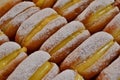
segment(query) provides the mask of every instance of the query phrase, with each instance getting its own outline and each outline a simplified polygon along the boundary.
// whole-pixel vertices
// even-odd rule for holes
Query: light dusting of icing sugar
[[[64,59],[63,66],[64,64],[68,64],[68,65],[75,61],[76,61],[77,58],[77,63],[75,63],[75,65],[84,61],[93,54],[95,53],[95,51],[99,50],[99,49],[111,40],[113,40],[113,37],[109,34],[105,32],[98,32],[94,34],[86,40],[79,46],[71,53],[70,52],[70,56],[69,54],[65,60]]]
[[[22,22],[24,21],[33,14],[38,11],[39,11],[39,8],[37,7],[32,7],[28,9],[18,15],[12,20],[8,23],[8,25],[11,24],[15,25],[12,27],[19,27]]]
[[[98,59],[95,63],[94,62],[92,66],[91,66],[87,69],[86,69],[84,73],[91,75],[91,72],[94,72],[93,76],[94,75],[95,75],[102,71],[105,67],[109,65],[111,61],[113,61],[115,57],[119,55],[118,51],[120,48],[119,44],[115,42],[109,49],[109,50],[106,51],[103,56]],[[113,78],[113,80],[114,80],[114,79]]]
[[[0,46],[0,59],[6,56],[12,52],[20,48],[21,48],[20,45],[14,42],[6,42],[1,45]]]
[[[64,71],[59,74],[54,78],[51,80],[75,80],[76,72],[72,71],[74,70],[68,70],[68,69]]]
[[[80,52],[82,52],[81,54],[81,57],[82,59],[85,59],[85,56],[87,58],[88,54],[89,56],[94,53],[95,51],[98,50],[98,48],[101,48],[103,45],[105,45],[105,44],[114,38],[112,36],[106,33],[103,32],[99,32],[93,35],[90,38],[88,38],[88,40],[85,41],[84,43],[80,45],[80,47],[78,47],[79,51],[80,49],[83,49],[83,53],[82,50]],[[83,58],[82,55],[84,55]],[[96,44],[95,46],[94,44]],[[85,54],[85,55],[84,54]]]
[[[28,80],[33,73],[44,63],[50,58],[50,56],[47,52],[41,51],[37,51],[33,53],[29,56],[22,62],[19,64],[19,65],[8,78],[7,80],[14,80],[12,79],[21,80]]]
[[[41,49],[45,50],[46,51],[47,50],[49,52],[51,50],[58,44],[66,38],[79,29],[84,29],[84,28],[83,24],[77,21],[73,21],[69,23],[64,26],[60,29],[47,40],[41,47]]]
[[[51,59],[54,59],[53,60],[54,61],[58,61],[55,59],[59,59],[59,62],[63,60],[65,58],[77,47],[85,40],[90,36],[90,34],[88,30],[84,30],[83,32],[82,30],[82,33],[78,35],[70,41],[68,42],[61,48],[52,55]],[[61,58],[59,57],[62,56]],[[52,61],[52,60],[51,60],[51,61]]]
[[[42,41],[38,43],[42,43],[41,44],[54,33],[59,29],[65,24],[67,23],[66,19],[63,17],[60,16],[50,22],[45,26],[44,27],[42,30],[35,34],[35,35],[31,40],[31,42],[33,42],[37,40],[41,40]]]
[[[34,14],[22,23],[17,32],[17,35],[19,35],[19,39],[21,40],[28,35],[35,26],[36,25],[40,22],[45,18],[52,14],[56,13],[53,9],[47,8],[42,10],[41,10],[38,12]]]
[[[93,1],[81,14],[77,17],[77,20],[82,21],[87,18],[90,14],[94,13],[98,10],[114,2],[114,0],[97,0]]]
[[[10,10],[2,17],[1,17],[0,21],[0,25],[4,24],[4,22],[11,19],[16,16],[16,15],[20,13],[24,10],[30,7],[34,6],[36,5],[32,2],[25,2],[27,1],[19,3],[16,5]]]

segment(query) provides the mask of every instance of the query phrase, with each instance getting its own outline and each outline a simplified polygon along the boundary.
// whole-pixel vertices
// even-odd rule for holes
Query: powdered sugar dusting
[[[29,56],[22,62],[18,65],[18,66],[8,78],[7,80],[14,80],[12,79],[19,80],[28,80],[33,73],[44,63],[50,58],[50,56],[47,52],[41,51],[37,51],[33,53]]]
[[[16,5],[10,10],[2,17],[1,17],[0,21],[0,25],[4,24],[4,22],[11,19],[16,16],[16,15],[20,13],[24,10],[30,7],[35,6],[36,5],[32,2],[29,2],[26,1],[19,3]]]
[[[43,9],[36,13],[32,15],[32,16],[22,23],[17,32],[17,35],[19,35],[19,39],[20,41],[30,33],[30,32],[35,26],[36,25],[40,22],[45,18],[50,15],[56,13],[53,9],[47,8],[45,9]]]
[[[94,71],[93,77],[95,75],[102,71],[105,67],[109,65],[111,61],[113,61],[116,57],[117,56],[119,55],[118,51],[120,48],[119,44],[115,42],[104,54],[101,58],[100,56],[100,60],[99,58],[94,64],[84,71],[84,73],[87,73],[85,74],[91,75],[91,72],[93,73]],[[114,80],[113,78],[112,80]],[[91,77],[92,77],[92,76],[91,76]]]
[[[99,32],[97,33],[96,33],[90,37],[86,40],[79,46],[69,55],[67,57],[64,61],[62,65],[62,66],[66,66],[66,65],[70,66],[73,62],[76,62],[75,65],[80,63],[87,59],[88,57],[92,56],[92,54],[96,53],[94,52],[98,50],[107,43],[111,40],[113,40],[113,37],[109,34],[105,32]],[[76,61],[77,59],[77,63]]]
[[[58,44],[66,38],[76,31],[80,29],[85,29],[84,25],[81,23],[77,21],[73,21],[69,23],[64,26],[60,29],[54,34],[41,46],[41,50],[44,50],[49,52]]]
[[[45,26],[44,27],[43,29],[34,35],[30,41],[32,43],[34,43],[35,41],[35,45],[36,44],[36,40],[38,44],[40,44],[35,46],[38,46],[38,49],[42,44],[45,40],[46,40],[54,33],[59,29],[65,24],[67,23],[66,19],[63,17],[60,16],[50,22]],[[29,46],[33,47],[32,46],[31,43]],[[39,41],[38,42],[38,40],[39,40]]]
[[[15,25],[12,27],[19,27],[21,23],[33,14],[38,11],[39,11],[39,8],[37,7],[32,7],[28,9],[18,15],[12,20],[8,23],[11,24]]]
[[[12,52],[20,48],[21,48],[20,45],[14,42],[7,42],[3,43],[0,47],[0,59],[6,56]]]
[[[67,45],[65,45],[57,51],[51,56],[51,61],[55,61],[57,63],[58,61],[58,63],[63,61],[73,50],[77,47],[85,40],[90,36],[90,34],[88,30],[83,30],[85,31],[81,31],[83,32],[81,33],[74,38],[70,41],[65,44]]]
[[[75,72],[72,70],[66,70],[64,71],[59,74],[54,78],[51,80],[75,80],[76,72]]]
[[[106,6],[114,2],[114,0],[97,0],[93,1],[81,14],[77,17],[77,20],[82,21],[87,18],[90,14],[94,13],[98,10],[105,7]]]

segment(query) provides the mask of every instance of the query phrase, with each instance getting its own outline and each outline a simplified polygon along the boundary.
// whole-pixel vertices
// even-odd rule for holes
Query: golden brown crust
[[[17,65],[27,57],[27,54],[23,52],[21,53],[13,60],[2,70],[0,70],[0,80],[4,80],[7,79],[7,78],[17,66]]]
[[[0,18],[2,16],[11,8],[16,4],[22,1],[23,0],[1,0],[2,2],[0,3],[4,2],[3,3],[1,6],[0,4]]]

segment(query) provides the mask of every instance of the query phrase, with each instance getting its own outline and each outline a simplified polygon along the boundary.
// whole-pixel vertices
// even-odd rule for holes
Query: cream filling
[[[111,5],[111,4],[99,10],[92,14],[84,21],[83,20],[84,23],[87,28],[91,28],[93,23],[99,19],[101,19],[99,18],[106,14],[115,7]]]
[[[24,46],[27,46],[32,38],[32,37],[36,36],[34,35],[36,34],[42,30],[47,24],[58,17],[60,16],[57,14],[53,14],[44,19],[36,25],[32,31],[27,35],[29,36],[26,36],[23,40],[21,44]]]
[[[70,41],[76,37],[83,32],[84,29],[80,29],[82,30],[77,30],[77,31],[73,33],[63,40],[52,49],[49,53],[52,55],[56,52],[63,47]]]
[[[110,42],[100,49],[101,50],[96,51],[96,53],[94,54],[85,61],[82,63],[74,67],[72,68],[74,68],[81,74],[87,69],[91,66],[102,57],[105,53],[114,43],[114,41],[110,41]]]
[[[30,80],[42,80],[43,77],[50,71],[53,66],[50,62],[48,62],[44,63],[41,67],[39,67],[35,73],[28,79]]]
[[[0,60],[0,70],[1,70],[6,66],[13,60],[22,52],[26,52],[28,50],[24,47],[20,49],[19,49],[15,51],[14,51],[8,55],[1,59]]]

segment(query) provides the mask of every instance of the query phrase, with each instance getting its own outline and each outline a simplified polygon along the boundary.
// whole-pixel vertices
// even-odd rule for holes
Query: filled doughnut
[[[103,29],[116,15],[120,12],[118,7],[114,5],[115,1],[113,0],[105,0],[107,1],[99,0],[97,0],[93,1],[77,18],[75,19],[82,22],[83,22],[87,29],[92,33],[98,32],[99,31]]]
[[[59,70],[58,66],[54,63],[48,61],[50,57],[50,56],[47,52],[41,51],[37,51],[28,56],[25,60],[21,62],[18,66],[13,72],[7,79],[8,80],[52,80],[52,78],[56,76],[58,74]]]
[[[25,53],[27,50],[25,47],[21,48],[22,47],[18,44],[14,42],[6,42],[1,45],[0,46],[0,80],[6,80],[6,79],[17,66],[17,65],[27,57],[27,54]]]
[[[78,71],[78,73],[82,75],[85,79],[89,79],[95,76],[107,66],[119,55],[118,49],[119,51],[120,47],[118,43],[114,41],[114,38],[109,34],[105,32],[99,32],[94,34],[86,40],[71,53],[67,57],[62,63],[60,67],[61,67],[62,70],[66,69],[71,68]]]
[[[50,53],[51,57],[50,61],[57,63],[61,63],[59,62],[63,61],[64,58],[68,56],[67,55],[71,52],[86,39],[90,36],[90,35],[89,31],[85,29],[84,25],[78,21],[73,21],[69,23],[64,26],[55,33],[48,39],[44,42],[40,49],[41,50],[42,50],[46,51]]]
[[[3,16],[0,18],[0,28],[10,39],[14,39],[16,32],[22,22],[24,21],[30,16],[39,10],[40,9],[34,6],[36,5],[32,2],[29,2],[25,1],[27,2],[22,2],[16,5]]]
[[[47,39],[54,33],[64,25],[67,23],[66,19],[63,17],[62,17],[56,13],[53,9],[49,8],[45,8],[34,14],[21,24],[21,25],[18,30],[16,34],[16,42],[17,42],[23,46],[27,47],[28,51],[31,52],[32,52],[40,48],[40,47],[46,39]]]

